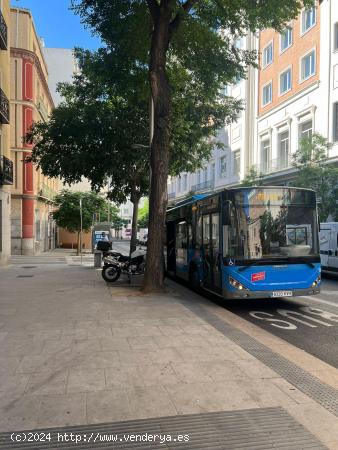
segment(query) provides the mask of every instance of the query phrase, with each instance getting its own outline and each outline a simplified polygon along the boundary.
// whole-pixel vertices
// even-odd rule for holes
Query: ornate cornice
[[[36,68],[43,85],[53,110],[55,107],[54,102],[50,92],[48,84],[43,71],[42,68],[41,63],[38,57],[34,52],[24,49],[11,47],[10,53],[12,58],[18,58],[25,59],[31,62]]]

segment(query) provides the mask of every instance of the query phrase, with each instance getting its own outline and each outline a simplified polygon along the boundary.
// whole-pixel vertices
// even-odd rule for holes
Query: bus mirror
[[[231,225],[231,203],[230,201],[226,201],[224,204],[223,215],[223,224],[226,225]]]

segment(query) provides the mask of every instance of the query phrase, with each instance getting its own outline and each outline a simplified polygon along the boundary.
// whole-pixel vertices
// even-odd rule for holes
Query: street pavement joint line
[[[46,428],[40,431],[51,436],[51,442],[13,442],[11,438],[12,432],[0,433],[0,450],[19,449],[23,450],[35,448],[41,450],[53,448],[68,449],[95,449],[104,447],[114,449],[174,449],[190,450],[194,449],[223,450],[226,444],[226,450],[242,449],[246,448],[251,449],[291,448],[295,449],[326,449],[304,426],[299,423],[281,407],[271,407],[232,411],[222,411],[205,413],[132,420],[120,422],[52,428]],[[189,442],[167,442],[142,441],[126,442],[122,436],[143,435],[147,434],[166,436],[170,435],[173,440],[179,435],[188,435]],[[70,435],[70,433],[79,436],[116,436],[123,439],[118,439],[113,442],[102,441],[90,442],[61,442],[56,439],[58,435]],[[12,433],[19,436],[34,434],[37,430],[27,430]]]
[[[193,298],[190,297],[191,301],[182,298],[181,302],[186,308],[211,325],[218,331],[241,347],[241,348],[273,370],[295,387],[322,406],[331,413],[338,417],[338,390],[328,385],[292,362],[272,350],[247,334],[231,325],[206,309],[195,293]]]

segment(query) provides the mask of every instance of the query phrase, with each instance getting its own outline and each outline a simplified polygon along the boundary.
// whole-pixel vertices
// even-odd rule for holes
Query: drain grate
[[[181,299],[181,303],[187,308],[199,317],[211,325],[225,336],[237,344],[243,349],[280,375],[284,379],[332,413],[338,417],[338,390],[324,383],[298,366],[282,356],[274,352],[263,344],[227,323],[217,316],[205,309],[202,304],[198,301],[196,296],[193,303],[185,299]]]
[[[18,275],[17,278],[29,278],[34,277],[34,275]]]
[[[22,266],[22,268],[26,269],[30,269],[37,268],[37,266]]]
[[[26,436],[38,437],[43,433],[50,433],[50,442],[11,442],[11,432],[0,434],[0,449],[40,449],[89,449],[107,448],[114,449],[179,449],[186,450],[199,449],[217,450],[215,449],[239,450],[246,449],[250,450],[289,449],[326,449],[322,444],[282,408],[262,408],[256,409],[174,416],[94,425],[67,427],[40,430],[40,435],[36,430],[31,432],[25,431]],[[62,436],[70,436],[70,433],[78,437],[78,442],[66,442]],[[158,435],[155,440],[146,439],[151,435]],[[23,437],[23,432],[18,432],[19,437]]]

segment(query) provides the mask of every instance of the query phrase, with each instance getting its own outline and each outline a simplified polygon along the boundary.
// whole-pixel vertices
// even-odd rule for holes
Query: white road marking
[[[312,300],[312,301],[329,305],[338,308],[338,303],[336,303],[321,299],[317,297],[307,296],[302,296],[304,297],[300,297],[300,298]]]

